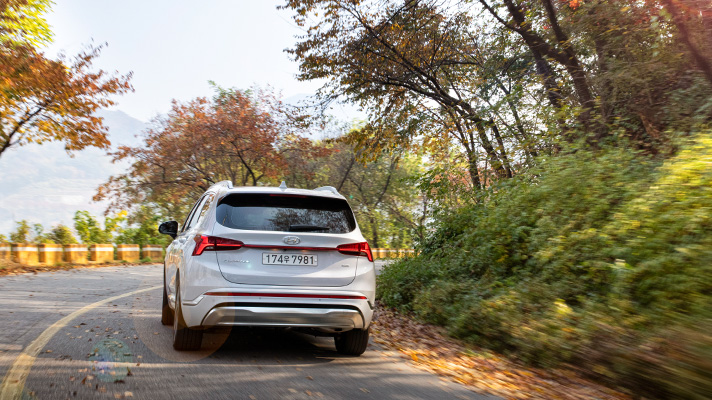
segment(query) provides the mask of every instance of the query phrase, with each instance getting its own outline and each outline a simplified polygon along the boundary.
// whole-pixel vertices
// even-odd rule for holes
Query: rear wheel
[[[164,278],[163,283],[164,281],[162,309],[161,321],[163,325],[172,325],[174,322],[174,314],[169,305],[168,301],[167,290],[165,282],[165,270],[164,273]]]
[[[363,329],[354,329],[343,333],[335,337],[335,342],[336,350],[341,354],[358,356],[364,353],[367,347],[369,338],[369,329],[361,330]]]
[[[186,350],[188,351],[199,350],[201,346],[203,333],[201,330],[190,329],[186,324],[183,318],[181,303],[179,286],[176,284],[176,298],[175,311],[173,323],[174,331],[173,344],[174,350]]]

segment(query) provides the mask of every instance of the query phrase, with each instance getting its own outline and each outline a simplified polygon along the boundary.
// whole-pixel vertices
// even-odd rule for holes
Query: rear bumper
[[[310,295],[339,296],[358,296],[367,297],[366,299],[342,298],[290,298],[269,296],[274,290],[261,289],[267,293],[253,293],[249,296],[229,295],[202,295],[192,301],[183,301],[181,306],[185,323],[190,327],[242,326],[283,327],[305,327],[325,330],[344,331],[354,329],[366,329],[370,324],[373,314],[373,309],[368,297],[356,292],[348,291],[321,291],[309,290]],[[288,291],[292,293],[306,294],[306,289]],[[283,287],[281,293],[285,292]]]
[[[299,305],[289,306],[276,306],[242,305],[236,304],[228,306],[218,306],[209,311],[201,323],[202,326],[259,326],[282,327],[307,327],[345,330],[358,329],[364,329],[367,325],[365,318],[358,309],[338,307],[328,308],[312,308]]]

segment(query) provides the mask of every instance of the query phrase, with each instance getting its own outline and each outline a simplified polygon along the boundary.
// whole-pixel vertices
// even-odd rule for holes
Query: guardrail
[[[374,259],[391,259],[407,257],[411,257],[416,255],[416,251],[413,249],[394,249],[376,248],[372,248],[372,252]]]
[[[149,258],[155,261],[161,261],[163,257],[163,247],[159,245],[146,245],[142,248],[137,244],[120,244],[116,245],[110,244],[94,244],[90,246],[82,244],[70,244],[66,245],[56,244],[12,243],[0,243],[0,260],[11,260],[17,263],[30,266],[55,265],[64,263],[79,264],[97,264],[117,261],[136,262],[143,258]]]

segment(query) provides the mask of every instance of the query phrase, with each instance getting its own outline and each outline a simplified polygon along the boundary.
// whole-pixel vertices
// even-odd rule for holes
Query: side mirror
[[[178,231],[178,222],[176,221],[168,221],[160,224],[158,229],[159,233],[168,235],[175,239],[177,235]]]

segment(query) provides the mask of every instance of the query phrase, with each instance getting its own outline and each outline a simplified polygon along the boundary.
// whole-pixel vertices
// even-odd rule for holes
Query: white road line
[[[42,332],[33,342],[29,344],[15,360],[4,378],[0,387],[0,399],[5,400],[17,400],[21,399],[25,382],[36,358],[52,337],[73,320],[79,316],[95,308],[119,299],[140,293],[160,288],[162,286],[155,286],[149,288],[141,289],[108,298],[85,306],[80,309],[75,311],[59,320]]]

